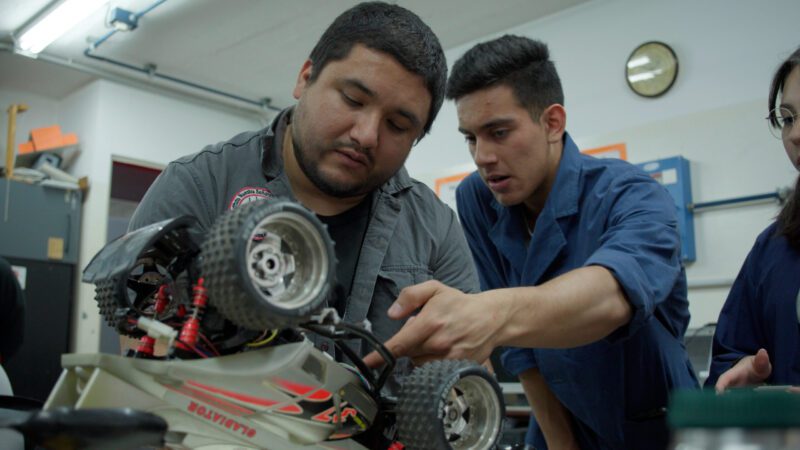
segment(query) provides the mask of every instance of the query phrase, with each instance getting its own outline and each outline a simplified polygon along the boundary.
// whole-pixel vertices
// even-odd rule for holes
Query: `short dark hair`
[[[446,95],[448,99],[456,100],[466,95],[479,90],[497,85],[506,85],[511,88],[518,103],[533,115],[537,115],[552,104],[564,104],[564,97],[561,83],[553,62],[549,60],[549,52],[546,44],[540,41],[513,35],[506,35],[493,40],[478,44],[465,53],[454,65],[447,86]]]
[[[439,40],[430,28],[414,13],[402,7],[382,2],[365,2],[352,7],[337,17],[322,35],[308,57],[312,63],[311,83],[315,80],[329,62],[345,59],[354,45],[361,44],[371,49],[391,55],[406,69],[422,77],[431,96],[428,119],[423,131],[423,135],[428,133],[435,118],[443,102],[447,71],[446,59]]]
[[[795,186],[778,215],[777,220],[777,233],[786,237],[791,246],[800,252],[800,176],[798,176]],[[788,76],[795,68],[800,66],[800,48],[797,48],[778,68],[773,77],[769,93],[768,102],[768,116],[771,126],[778,127],[778,124],[774,109],[777,105],[778,97],[783,91],[785,81]]]

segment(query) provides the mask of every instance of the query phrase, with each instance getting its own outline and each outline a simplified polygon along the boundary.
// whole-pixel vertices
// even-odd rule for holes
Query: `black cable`
[[[389,376],[393,371],[396,364],[396,359],[377,338],[369,332],[359,327],[347,323],[339,322],[340,323],[329,325],[320,325],[311,323],[303,325],[303,327],[315,333],[333,340],[338,348],[340,348],[352,361],[372,385],[373,390],[375,395],[378,395]],[[386,363],[376,380],[372,375],[372,372],[364,363],[362,358],[357,355],[350,348],[345,345],[339,345],[338,340],[357,338],[366,342],[371,348],[379,353]]]

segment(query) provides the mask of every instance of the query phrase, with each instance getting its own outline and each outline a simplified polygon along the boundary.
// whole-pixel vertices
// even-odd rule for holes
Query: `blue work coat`
[[[720,315],[715,333],[712,353],[713,357],[709,377],[706,382],[706,386],[714,386],[719,376],[744,356],[755,354],[759,348],[765,348],[769,354],[773,370],[766,383],[800,385],[800,334],[797,305],[800,300],[800,252],[790,246],[786,238],[775,234],[778,226],[774,223],[759,235],[744,263],[734,283]]]
[[[638,168],[621,160],[597,159],[580,153],[572,139],[565,134],[563,151],[555,181],[528,243],[521,206],[505,207],[499,204],[476,172],[468,176],[457,189],[457,204],[460,218],[474,257],[483,290],[538,285],[574,269],[594,265],[606,267],[619,283],[632,307],[633,315],[629,323],[597,342],[571,349],[510,348],[503,355],[503,366],[514,375],[537,366],[551,390],[573,417],[576,438],[583,449],[659,449],[668,446],[668,434],[664,414],[670,390],[683,387],[697,387],[697,382],[682,341],[689,319],[685,273],[680,261],[680,244],[674,203],[664,188]],[[547,448],[537,424],[532,419],[526,442],[538,448]]]

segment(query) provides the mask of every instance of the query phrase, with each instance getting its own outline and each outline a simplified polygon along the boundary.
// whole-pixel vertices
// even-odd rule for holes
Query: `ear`
[[[547,132],[547,137],[549,142],[561,142],[566,126],[566,111],[562,104],[552,104],[543,111],[540,119]]]
[[[302,66],[297,78],[296,85],[293,91],[293,95],[295,99],[299,99],[305,89],[310,83],[309,81],[312,73],[313,65],[311,60],[307,59]]]

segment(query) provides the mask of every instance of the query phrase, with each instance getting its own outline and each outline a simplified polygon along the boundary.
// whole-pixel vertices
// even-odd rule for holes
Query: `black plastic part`
[[[101,251],[97,253],[83,271],[82,282],[93,283],[114,278],[126,278],[128,273],[135,267],[140,256],[150,250],[157,247],[160,251],[178,256],[184,254],[196,254],[199,246],[194,240],[188,230],[198,226],[198,221],[190,216],[183,216],[156,223],[125,234],[106,245]]]
[[[199,253],[199,245],[193,238],[193,231],[198,225],[197,219],[189,216],[183,216],[153,224],[126,234],[106,245],[92,260],[84,270],[82,281],[95,283],[96,299],[101,315],[108,325],[116,329],[120,334],[137,337],[144,333],[136,328],[135,321],[143,315],[144,304],[150,301],[162,282],[173,283],[180,274],[189,269],[193,260]],[[145,272],[158,273],[164,280],[143,282],[131,273],[138,267],[142,267]]]
[[[136,449],[147,446],[153,447],[162,446],[168,423],[162,418],[150,413],[128,409],[86,409],[56,408],[52,410],[35,412],[20,418],[13,423],[5,423],[6,427],[16,429],[25,436],[26,440],[49,450],[97,450],[113,448],[119,450]]]

